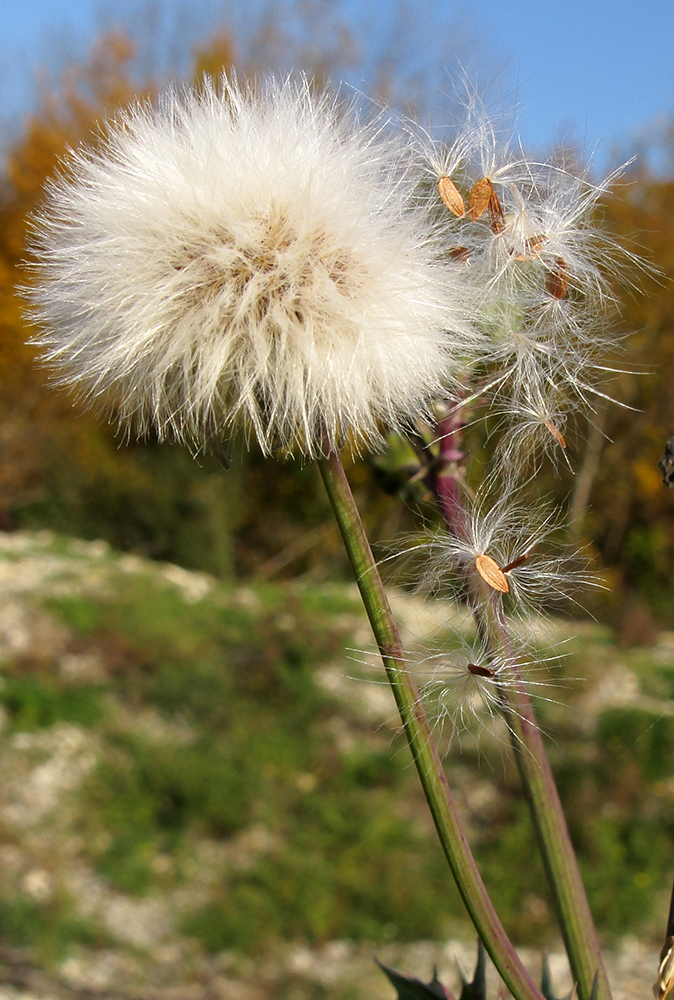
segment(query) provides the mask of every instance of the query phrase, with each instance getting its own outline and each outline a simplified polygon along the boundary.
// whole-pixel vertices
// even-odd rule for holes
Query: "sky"
[[[429,0],[429,4],[451,12],[454,20],[446,20],[437,30],[452,30],[453,22],[467,25],[467,37],[481,49],[483,59],[498,70],[510,100],[518,100],[518,130],[526,146],[544,146],[563,138],[570,138],[587,154],[609,166],[630,156],[636,146],[652,140],[668,115],[674,112],[674,0],[563,0]],[[17,114],[29,106],[36,67],[65,52],[79,59],[86,53],[98,29],[111,16],[104,12],[120,5],[97,0],[0,0],[0,119]],[[393,0],[345,0],[357,18],[365,9],[370,15],[370,30],[377,32],[377,14],[392,9]],[[193,0],[190,11],[217,10],[217,0]],[[245,11],[251,0],[231,0],[230,5]],[[162,0],[169,6],[177,0]],[[449,76],[455,69],[446,67]]]
[[[674,113],[674,0],[552,0],[477,0],[469,5],[489,24],[494,44],[511,70],[516,67],[519,79],[520,129],[535,143],[547,142],[569,128],[589,152],[599,143],[606,147],[627,144],[663,123],[664,118]]]

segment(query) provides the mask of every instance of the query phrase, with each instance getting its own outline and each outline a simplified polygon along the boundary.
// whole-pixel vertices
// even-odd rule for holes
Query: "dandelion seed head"
[[[447,394],[457,344],[469,335],[456,267],[441,264],[421,210],[414,203],[405,146],[389,137],[383,123],[365,124],[337,96],[315,94],[308,80],[243,87],[230,80],[198,91],[170,92],[155,105],[137,104],[108,126],[99,144],[71,155],[64,173],[51,186],[33,227],[37,280],[28,293],[41,332],[34,338],[57,383],[74,389],[88,406],[115,413],[122,427],[141,436],[151,431],[200,447],[242,425],[267,453],[277,449],[315,455],[347,438],[357,447],[381,442],[382,430],[399,429],[426,412],[434,399]]]

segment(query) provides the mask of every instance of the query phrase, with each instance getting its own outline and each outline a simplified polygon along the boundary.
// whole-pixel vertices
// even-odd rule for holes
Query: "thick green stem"
[[[457,807],[446,778],[415,682],[408,669],[407,662],[395,621],[339,456],[333,451],[327,458],[320,460],[320,469],[385,667],[419,776],[443,849],[461,895],[477,931],[504,982],[516,1000],[543,1000],[542,994],[520,961],[497,916],[477,868],[463,831]]]

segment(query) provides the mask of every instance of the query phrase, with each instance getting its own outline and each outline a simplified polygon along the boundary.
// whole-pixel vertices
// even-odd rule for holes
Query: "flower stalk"
[[[386,671],[427,801],[446,857],[460,893],[475,927],[503,981],[517,1000],[542,1000],[542,994],[522,964],[495,911],[479,873],[463,830],[457,806],[445,775],[415,681],[410,673],[399,633],[339,455],[334,449],[324,458],[319,459],[320,470]]]
[[[512,664],[512,674],[516,682],[501,690],[502,705],[513,745],[515,758],[534,825],[572,972],[580,1000],[610,1000],[611,993],[599,942],[557,789],[533,708],[512,645],[501,605],[487,592],[489,588],[476,573],[466,580],[468,597],[482,641],[497,655],[505,652]],[[461,424],[455,408],[451,415],[438,423],[436,430],[440,437],[440,457],[445,459],[430,466],[427,479],[435,495],[444,523],[451,534],[460,534],[468,517],[461,501],[461,485],[458,481],[455,466],[446,457],[460,455]]]

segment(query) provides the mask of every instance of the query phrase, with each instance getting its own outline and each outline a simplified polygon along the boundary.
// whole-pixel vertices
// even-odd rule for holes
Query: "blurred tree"
[[[43,92],[40,111],[28,117],[22,136],[7,155],[0,193],[0,412],[0,509],[6,522],[12,513],[37,499],[46,484],[44,467],[47,456],[56,454],[66,426],[66,414],[71,412],[71,401],[60,395],[45,392],[43,375],[34,366],[34,353],[25,343],[29,331],[22,317],[20,301],[13,288],[17,269],[25,253],[27,217],[39,200],[44,182],[54,172],[58,157],[71,145],[90,133],[102,110],[113,107],[132,96],[125,77],[125,69],[133,50],[128,40],[116,34],[99,41],[85,65],[71,68],[64,76],[60,93]],[[89,448],[99,434],[92,422],[70,422],[69,440],[62,443],[71,454],[80,452],[87,440]],[[23,280],[30,280],[23,270]]]
[[[585,453],[580,462],[575,494],[577,516],[588,506],[582,535],[596,546],[605,565],[616,570],[616,578],[625,588],[642,591],[657,614],[671,608],[674,555],[674,494],[663,485],[658,465],[667,438],[674,433],[674,297],[671,289],[674,270],[674,156],[666,174],[656,175],[645,166],[631,171],[626,183],[621,183],[606,204],[606,221],[621,242],[659,271],[646,273],[635,266],[621,283],[622,316],[615,329],[630,332],[623,344],[618,331],[616,351],[610,363],[618,369],[607,391],[625,406],[609,406],[598,397],[597,411],[589,425]]]

